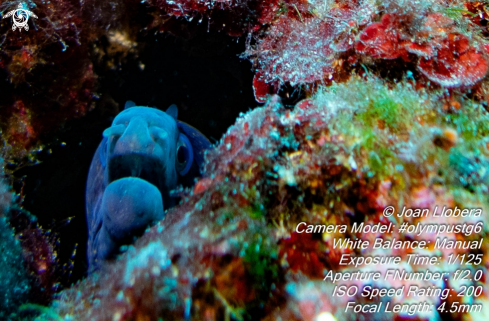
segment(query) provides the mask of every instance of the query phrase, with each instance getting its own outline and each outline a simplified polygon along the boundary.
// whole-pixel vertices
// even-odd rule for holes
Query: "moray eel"
[[[120,251],[120,247],[131,243],[135,237],[140,236],[148,226],[164,218],[166,210],[174,206],[178,199],[169,193],[179,186],[189,187],[194,183],[194,179],[200,176],[200,169],[204,162],[204,153],[211,145],[205,136],[189,125],[177,120],[178,109],[175,105],[170,106],[166,112],[154,108],[137,106],[129,100],[123,111],[114,118],[112,125],[103,132],[103,139],[96,150],[89,171],[86,190],[86,210],[88,233],[88,244],[87,251],[89,272],[96,270],[107,260],[113,259]]]

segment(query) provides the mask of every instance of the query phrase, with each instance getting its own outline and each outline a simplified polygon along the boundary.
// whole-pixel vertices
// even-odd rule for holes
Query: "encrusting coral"
[[[292,109],[285,109],[276,95],[263,106],[243,115],[228,131],[216,148],[208,153],[204,178],[197,182],[191,193],[185,193],[183,203],[169,212],[164,220],[149,230],[116,262],[62,293],[51,307],[62,320],[141,320],[176,319],[217,320],[221,319],[312,320],[327,316],[341,320],[354,320],[360,315],[344,312],[345,298],[333,297],[331,284],[321,280],[328,271],[348,271],[338,262],[342,254],[373,255],[375,250],[334,249],[333,238],[357,237],[370,240],[372,234],[300,233],[295,228],[301,221],[310,224],[345,224],[350,226],[355,222],[390,224],[381,212],[386,205],[432,208],[446,206],[464,208],[483,208],[481,221],[487,220],[487,192],[489,181],[486,172],[489,138],[488,115],[481,105],[468,100],[459,100],[460,108],[454,109],[442,92],[417,91],[408,83],[388,85],[379,80],[355,78],[344,84],[335,84],[300,102]],[[476,240],[487,236],[487,227],[472,235],[450,234],[449,238]],[[448,255],[458,250],[443,250],[443,264],[431,271],[460,268],[458,264],[448,266]],[[393,232],[382,237],[387,240],[425,237]],[[435,309],[430,313],[416,313],[418,320],[434,320],[440,317]],[[392,249],[382,253],[403,256],[420,250]],[[451,316],[463,320],[478,319],[480,314],[469,312]],[[440,287],[458,290],[461,284],[451,278]],[[431,217],[417,220],[405,218],[409,222],[442,223]],[[399,313],[386,317],[398,320],[410,320],[410,315]],[[487,304],[488,297],[484,294],[471,302]],[[439,297],[426,297],[435,306],[441,304]],[[487,256],[487,242],[483,242],[481,253]],[[400,303],[409,298],[402,296],[394,300]],[[416,271],[421,267],[413,265],[405,268]],[[463,218],[467,224],[473,218]]]

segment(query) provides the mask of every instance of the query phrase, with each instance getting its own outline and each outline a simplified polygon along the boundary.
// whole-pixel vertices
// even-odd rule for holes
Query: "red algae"
[[[300,7],[294,3],[277,18],[270,21],[271,27],[262,34],[257,34],[258,41],[256,45],[247,49],[245,56],[251,58],[257,68],[254,85],[257,101],[264,102],[262,92],[268,94],[271,88],[264,85],[276,80],[279,85],[273,85],[273,92],[278,92],[277,88],[287,84],[312,88],[318,83],[328,84],[331,80],[342,81],[347,78],[342,73],[352,67],[354,72],[363,72],[363,68],[357,69],[359,61],[370,65],[375,58],[376,69],[380,71],[388,71],[388,63],[382,63],[382,60],[394,60],[402,58],[406,67],[413,63],[418,66],[419,74],[415,76],[425,83],[424,77],[439,86],[466,90],[481,81],[487,74],[487,60],[482,38],[474,24],[468,24],[469,31],[461,32],[460,24],[448,16],[451,8],[446,8],[447,15],[432,11],[427,7],[416,8],[393,1],[376,7],[367,1],[360,1],[347,5],[337,0],[333,5],[310,2],[307,9],[293,9]],[[467,38],[470,43],[465,51],[457,47],[460,42],[453,38]],[[470,12],[483,12],[479,4],[469,5]],[[376,17],[376,9],[383,13],[380,17]],[[470,16],[464,13],[460,19]],[[296,16],[289,13],[296,12]]]
[[[447,38],[442,41],[433,56],[428,58],[424,57],[420,60],[418,67],[423,74],[433,81],[443,86],[448,87],[470,86],[475,84],[486,76],[488,69],[488,62],[481,50],[469,45],[469,40],[466,36],[458,34],[449,34]]]
[[[407,42],[407,36],[403,34],[402,30],[399,28],[401,17],[395,14],[385,14],[382,18],[381,22],[373,23],[363,30],[355,47],[356,51],[374,58],[391,59],[395,59],[405,54],[404,43]]]
[[[488,68],[488,64],[485,53],[480,44],[470,39],[465,35],[460,33],[456,27],[453,20],[440,14],[431,14],[426,19],[423,26],[416,36],[416,41],[410,45],[407,50],[420,56],[420,60],[418,66],[419,70],[431,80],[445,87],[452,87],[469,86],[473,85],[485,77]]]
[[[269,95],[273,94],[272,89],[273,91],[273,87],[264,81],[262,73],[258,72],[260,73],[255,74],[253,81],[253,89],[255,98],[257,102],[261,103],[265,103]]]
[[[292,272],[301,272],[306,275],[315,278],[321,278],[326,267],[324,262],[326,261],[324,257],[326,254],[324,249],[319,249],[324,243],[319,240],[313,240],[313,234],[300,234],[293,232],[289,239],[285,239],[281,245],[281,251],[280,256],[285,257]]]

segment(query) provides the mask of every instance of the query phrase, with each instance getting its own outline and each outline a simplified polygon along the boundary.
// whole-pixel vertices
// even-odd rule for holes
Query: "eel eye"
[[[176,148],[176,167],[178,172],[182,176],[188,173],[193,162],[193,151],[190,142],[186,136],[180,133]]]

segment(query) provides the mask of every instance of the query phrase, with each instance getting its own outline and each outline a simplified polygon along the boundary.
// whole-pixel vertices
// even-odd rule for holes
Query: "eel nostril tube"
[[[104,130],[103,134],[102,134],[104,138],[109,138],[110,136],[117,135],[119,136],[123,134],[126,128],[126,126],[122,124],[118,124],[120,125],[115,125],[108,128]]]
[[[150,133],[155,140],[159,140],[158,139],[163,141],[168,137],[168,133],[162,128],[158,127],[153,127],[150,129]]]

